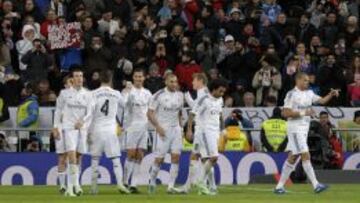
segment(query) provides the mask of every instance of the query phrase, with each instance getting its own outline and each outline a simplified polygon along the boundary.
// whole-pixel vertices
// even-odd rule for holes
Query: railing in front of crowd
[[[42,147],[42,151],[50,151],[54,149],[54,143],[50,140],[51,134],[51,128],[39,128],[30,130],[27,128],[22,128],[14,127],[12,128],[0,128],[0,132],[1,131],[5,132],[5,136],[6,140],[12,148],[12,151],[26,151],[29,140],[38,140]],[[356,151],[360,151],[360,128],[332,128],[331,130],[336,133],[335,135],[340,139],[342,143],[343,151],[348,151],[352,152]],[[243,128],[242,131],[246,132],[251,133],[253,139],[253,145],[256,151],[262,151],[262,148],[259,135],[261,130],[260,128]],[[155,131],[150,129],[149,134],[153,136],[156,133],[150,133]]]

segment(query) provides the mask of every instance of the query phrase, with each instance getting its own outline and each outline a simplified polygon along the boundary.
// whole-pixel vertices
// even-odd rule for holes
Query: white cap
[[[237,13],[241,14],[241,10],[237,8],[232,8],[230,12],[230,16],[231,15],[236,12],[239,12]]]
[[[225,41],[226,42],[230,41],[234,41],[234,37],[231,35],[226,35],[225,38],[224,42]]]

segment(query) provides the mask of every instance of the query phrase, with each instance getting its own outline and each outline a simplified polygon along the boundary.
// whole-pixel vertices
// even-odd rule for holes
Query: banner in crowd
[[[52,153],[0,153],[0,180],[1,185],[57,185],[57,159],[56,154]],[[256,175],[269,174],[275,174],[279,173],[287,156],[286,153],[257,153],[227,152],[219,156],[218,164],[215,168],[215,175],[217,183],[222,185],[237,184],[248,184],[251,178]],[[112,172],[112,165],[110,160],[102,158],[100,162],[99,173],[99,184],[115,184],[115,178]],[[152,153],[145,156],[141,166],[141,173],[139,179],[139,185],[147,185],[149,178],[149,171],[152,163],[155,157]],[[188,176],[189,160],[189,153],[187,152],[182,154],[180,161],[179,175],[176,182],[179,184],[184,184]],[[360,153],[346,153],[343,170],[360,170]],[[81,185],[89,185],[91,181],[91,177],[90,156],[84,156],[81,168],[82,169],[81,180]],[[159,182],[163,184],[167,184],[169,180],[170,157],[166,157],[158,177]],[[121,160],[124,161],[124,155]]]
[[[72,23],[68,23],[60,25],[50,25],[48,29],[48,39],[50,42],[50,47],[52,50],[57,49],[62,49],[71,47],[74,48],[80,48],[82,31],[81,30],[81,24],[78,22],[74,22]]]
[[[353,108],[342,108],[314,107],[314,109],[317,113],[317,115],[322,111],[329,112],[330,121],[337,127],[338,121],[349,120],[353,120],[354,112],[359,109]],[[266,120],[271,117],[273,108],[264,108],[258,107],[260,108],[240,108],[243,112],[243,117],[249,119],[253,123],[255,128],[260,128],[262,122]],[[45,107],[40,109],[40,126],[43,128],[51,128],[53,123],[54,113],[54,108]],[[10,119],[5,126],[10,127],[15,127],[16,121],[16,108],[10,108]],[[224,108],[224,114],[225,118],[230,115],[231,111],[235,108]],[[182,113],[184,121],[187,120],[189,109],[184,108]],[[318,115],[315,119],[319,119]]]

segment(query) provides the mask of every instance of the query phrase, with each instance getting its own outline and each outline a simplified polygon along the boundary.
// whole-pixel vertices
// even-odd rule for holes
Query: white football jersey
[[[311,90],[306,90],[302,91],[296,87],[294,89],[288,92],[285,98],[284,103],[284,108],[288,108],[293,110],[294,111],[303,111],[307,109],[310,109],[314,103],[318,102],[321,97],[317,95]],[[301,116],[303,117],[295,118],[289,118],[288,121],[288,129],[293,131],[297,131],[308,132],[309,130],[311,118],[310,116]]]
[[[186,93],[185,98],[186,102],[190,108],[194,108],[193,107],[197,100],[208,94],[209,94],[208,88],[207,87],[203,87],[203,88],[197,90],[197,96],[195,100],[192,98],[189,92]]]
[[[92,128],[97,131],[104,129],[105,131],[111,129],[116,129],[117,121],[120,122],[122,114],[125,104],[123,97],[119,91],[115,90],[110,87],[100,87],[92,92],[95,104],[95,108],[93,117]]]
[[[196,126],[201,128],[204,129],[209,130],[220,131],[220,117],[222,113],[223,102],[223,98],[215,98],[210,94],[208,94],[199,99],[196,103],[191,112],[195,114],[195,118]]]
[[[125,106],[124,125],[125,129],[139,129],[148,128],[148,120],[147,116],[148,106],[149,106],[152,94],[151,95],[150,91],[144,88],[140,88],[140,89],[134,87],[128,92],[124,92],[124,90],[122,94],[124,97],[125,102]]]
[[[178,91],[170,92],[167,88],[163,88],[153,95],[149,108],[150,109],[156,111],[156,116],[157,120],[162,127],[173,127],[178,126],[180,125],[179,116],[179,112],[181,111],[184,104],[184,96],[182,92]]]
[[[80,121],[84,122],[84,128],[87,129],[90,125],[92,117],[93,108],[94,108],[92,95],[89,91],[84,88],[77,90],[72,87],[71,88],[62,90],[59,95],[57,99],[55,112],[54,119],[54,128],[68,129],[70,130],[75,128],[75,124]]]

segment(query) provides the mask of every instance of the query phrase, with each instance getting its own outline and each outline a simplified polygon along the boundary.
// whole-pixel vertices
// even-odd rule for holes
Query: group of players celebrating
[[[170,177],[167,192],[171,194],[187,194],[193,186],[197,187],[199,194],[208,195],[216,195],[217,191],[214,174],[214,167],[217,161],[218,153],[218,142],[221,131],[224,127],[222,114],[223,102],[222,98],[227,89],[227,81],[215,80],[208,85],[206,75],[202,73],[193,74],[193,87],[197,94],[196,99],[192,98],[189,93],[184,94],[178,90],[178,84],[177,77],[171,73],[167,74],[165,78],[165,87],[153,95],[144,87],[145,73],[142,69],[135,69],[133,73],[133,83],[128,82],[121,93],[111,87],[113,75],[108,69],[100,73],[101,86],[97,90],[89,91],[83,87],[84,80],[83,71],[79,68],[74,68],[69,78],[65,79],[65,89],[61,91],[56,104],[54,123],[52,133],[56,141],[56,151],[59,157],[58,166],[58,177],[60,185],[60,192],[67,196],[80,196],[83,192],[79,180],[81,161],[81,156],[90,152],[92,173],[91,184],[91,194],[98,194],[98,188],[97,184],[99,160],[103,153],[112,161],[113,169],[119,192],[126,194],[133,193],[139,193],[137,186],[141,172],[140,167],[147,145],[149,124],[155,128],[156,134],[153,140],[153,150],[156,157],[151,167],[148,190],[150,194],[155,193],[157,176],[166,154],[170,152],[171,158]],[[311,181],[316,193],[326,190],[327,186],[319,183],[316,179],[311,163],[306,141],[310,118],[315,113],[310,109],[313,103],[326,103],[334,96],[338,96],[338,90],[331,90],[328,96],[322,98],[314,94],[311,90],[307,90],[309,79],[307,75],[301,73],[296,76],[296,87],[287,94],[284,107],[284,116],[288,118],[289,157],[284,165],[280,180],[274,191],[277,194],[285,194],[284,184],[301,156],[302,164],[308,177]],[[182,142],[183,136],[194,143],[190,161],[189,176],[184,186],[175,188],[175,181],[178,175],[180,154],[182,150]],[[120,160],[121,150],[117,131],[120,124],[123,128],[122,142],[127,154],[123,171]],[[191,109],[187,124],[183,133],[181,112],[186,102]]]

